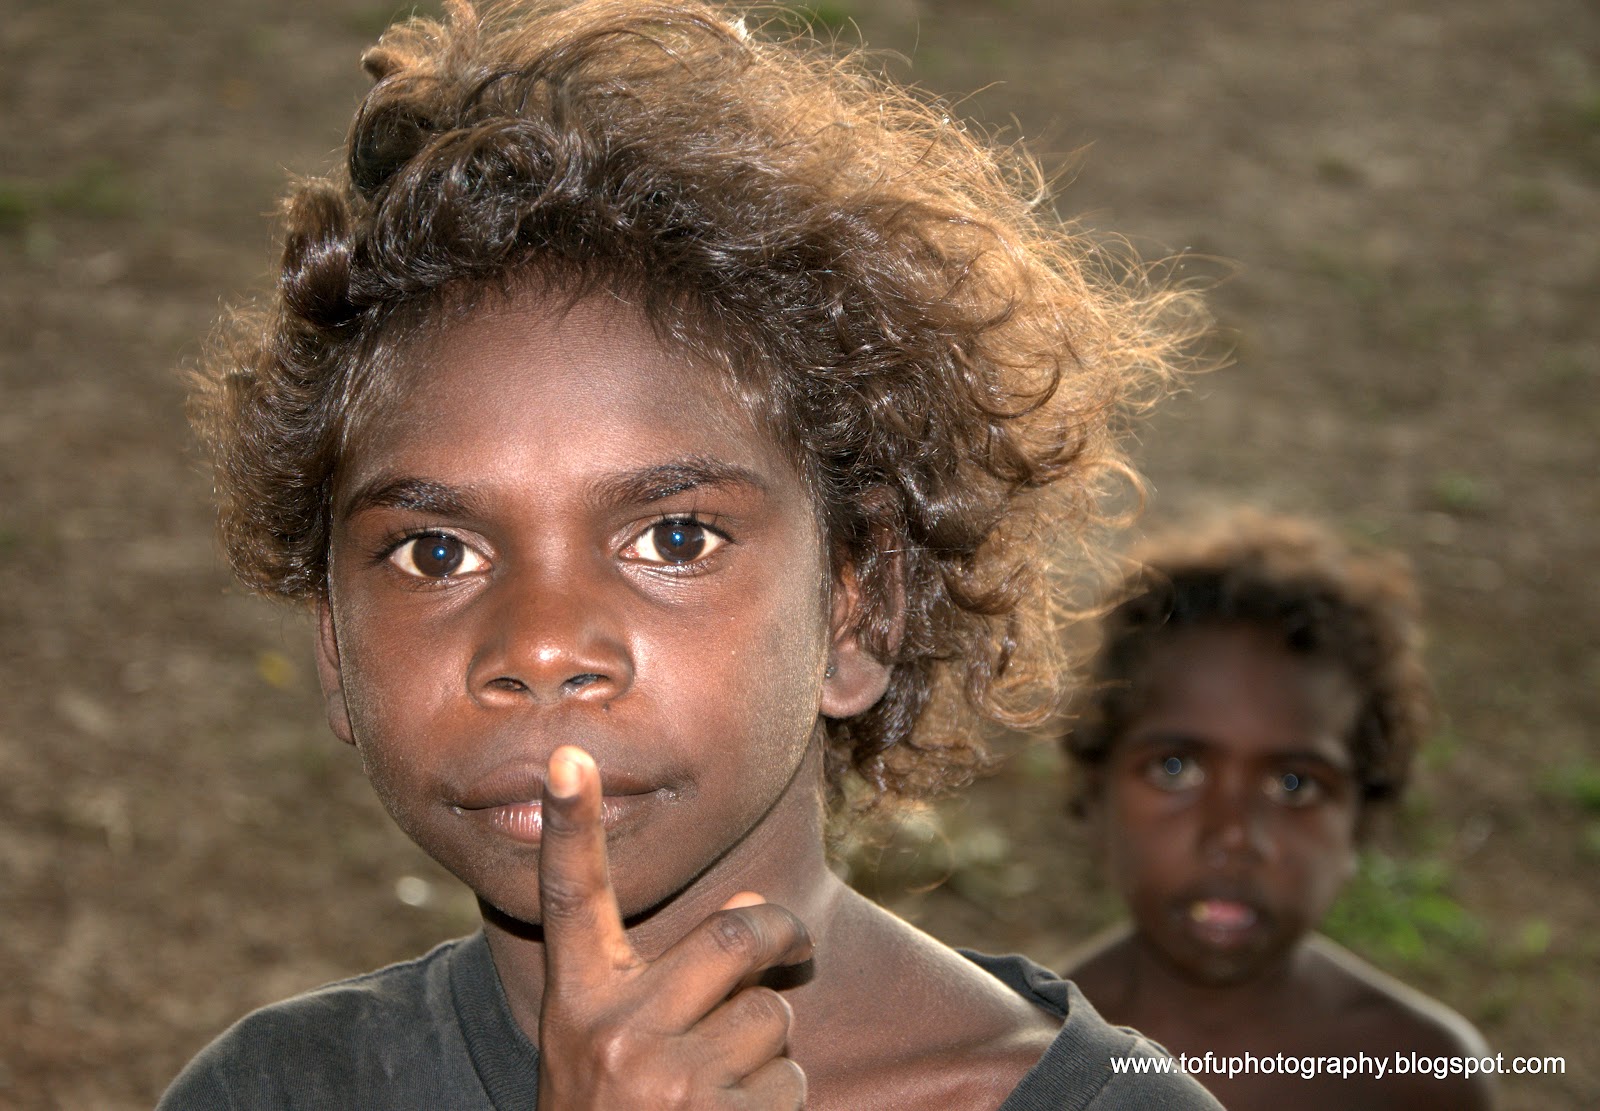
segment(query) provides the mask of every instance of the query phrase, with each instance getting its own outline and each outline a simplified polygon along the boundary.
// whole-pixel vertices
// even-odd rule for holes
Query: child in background
[[[1431,699],[1421,657],[1416,594],[1406,566],[1392,555],[1357,553],[1309,522],[1240,512],[1204,530],[1155,539],[1135,555],[1137,567],[1114,593],[1080,711],[1063,743],[1077,770],[1074,807],[1097,823],[1111,880],[1133,919],[1072,963],[1067,972],[1110,1021],[1139,1028],[1177,1054],[1213,1058],[1193,1072],[1233,1111],[1286,1108],[1473,1109],[1491,1106],[1484,1077],[1385,1076],[1215,1075],[1216,1062],[1234,1056],[1372,1057],[1391,1065],[1396,1050],[1435,1058],[1485,1055],[1483,1039],[1461,1015],[1397,982],[1314,931],[1354,869],[1362,828],[1402,791],[1428,723]]]
[[[625,3],[450,5],[448,19],[393,28],[363,61],[377,82],[356,115],[342,172],[298,184],[285,206],[285,249],[277,295],[264,314],[237,321],[199,376],[196,422],[215,458],[222,533],[236,573],[254,589],[313,607],[328,718],[401,828],[479,896],[483,930],[417,958],[249,1014],[193,1060],[163,1097],[163,1108],[1086,1108],[1214,1108],[1205,1091],[1181,1075],[1123,1075],[1113,1062],[1170,1064],[1150,1042],[1104,1023],[1069,984],[1024,961],[956,953],[851,891],[827,867],[823,827],[848,797],[886,805],[964,786],[984,759],[972,741],[979,718],[1018,723],[1048,704],[1055,638],[1040,585],[1044,554],[1088,533],[1100,478],[1121,468],[1113,421],[1140,388],[1166,371],[1195,319],[1186,296],[1116,285],[1030,201],[1033,178],[930,106],[805,42],[772,42],[700,4]]]

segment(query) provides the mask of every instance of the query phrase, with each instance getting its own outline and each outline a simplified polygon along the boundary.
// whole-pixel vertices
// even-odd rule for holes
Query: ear
[[[324,696],[328,724],[336,737],[348,744],[354,744],[354,736],[347,709],[342,686],[342,673],[336,634],[331,608],[327,599],[319,600],[317,611],[317,669]]]
[[[862,614],[861,593],[854,567],[846,566],[838,575],[832,597],[830,621],[831,639],[821,699],[821,713],[830,718],[848,718],[864,712],[876,704],[886,692],[893,668],[873,656],[861,642],[859,631]],[[897,565],[890,570],[895,609],[890,641],[897,645],[904,627],[904,601],[900,589],[900,577]]]

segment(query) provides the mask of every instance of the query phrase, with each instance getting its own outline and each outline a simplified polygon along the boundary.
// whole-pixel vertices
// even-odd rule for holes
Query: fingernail
[[[579,792],[583,763],[589,762],[588,755],[581,750],[571,747],[563,747],[552,754],[547,771],[547,786],[551,795],[562,800],[573,797]]]

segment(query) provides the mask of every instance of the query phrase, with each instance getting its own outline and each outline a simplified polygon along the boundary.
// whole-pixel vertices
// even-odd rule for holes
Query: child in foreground
[[[1206,530],[1153,540],[1113,597],[1081,712],[1064,741],[1078,772],[1076,807],[1098,823],[1112,883],[1128,906],[1133,921],[1091,947],[1067,971],[1109,1021],[1136,1026],[1178,1055],[1211,1059],[1192,1071],[1232,1111],[1294,1107],[1471,1111],[1492,1104],[1484,1077],[1358,1076],[1242,1073],[1231,1078],[1210,1071],[1228,1057],[1356,1057],[1364,1053],[1389,1065],[1397,1051],[1439,1057],[1485,1056],[1483,1040],[1462,1016],[1392,979],[1314,931],[1355,867],[1357,839],[1376,810],[1399,796],[1428,723],[1431,698],[1420,655],[1417,601],[1409,574],[1397,557],[1356,553],[1308,522],[1239,512]]]
[[[1020,171],[932,108],[803,43],[772,43],[694,3],[466,6],[391,31],[364,60],[376,83],[354,119],[342,172],[298,185],[285,205],[285,250],[277,296],[262,316],[238,320],[200,375],[196,421],[216,461],[222,532],[236,573],[252,588],[314,607],[327,715],[401,828],[479,896],[484,929],[410,961],[249,1014],[194,1059],[163,1097],[163,1108],[1190,1108],[1216,1105],[1187,1077],[1113,1073],[1113,1059],[1160,1057],[1150,1042],[1104,1023],[1069,984],[1022,960],[958,954],[854,893],[828,869],[824,823],[849,797],[885,805],[963,786],[984,760],[970,739],[980,718],[1017,723],[1048,704],[1053,630],[1038,586],[1043,553],[1089,528],[1098,479],[1121,468],[1112,421],[1179,350],[1188,299],[1099,279],[1084,248],[1033,212]]]

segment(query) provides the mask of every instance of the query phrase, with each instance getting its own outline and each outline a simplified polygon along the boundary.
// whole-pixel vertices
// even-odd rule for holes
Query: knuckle
[[[757,986],[749,988],[740,993],[739,1004],[746,1011],[749,1022],[775,1026],[785,1033],[790,1029],[793,1019],[792,1007],[782,995],[770,988]]]
[[[652,1085],[651,1097],[655,1105],[666,1109],[693,1108],[697,1103],[695,1090],[688,1077],[681,1074],[674,1074]]]
[[[546,871],[541,875],[540,898],[542,913],[546,916],[573,917],[581,913],[587,908],[591,895],[590,887],[578,877],[556,869]]]
[[[622,1075],[629,1071],[633,1061],[633,1041],[627,1028],[619,1024],[606,1024],[597,1027],[591,1031],[589,1041],[594,1061],[599,1071],[605,1075]]]

